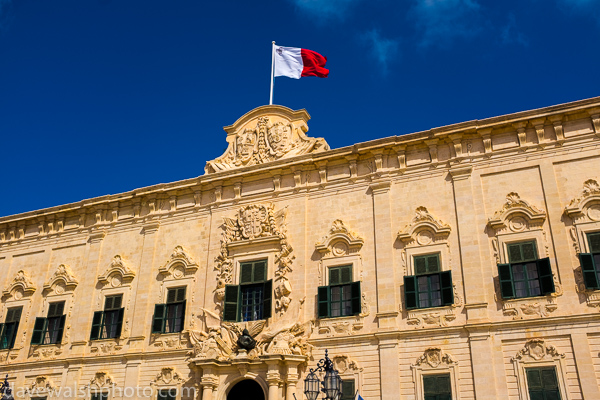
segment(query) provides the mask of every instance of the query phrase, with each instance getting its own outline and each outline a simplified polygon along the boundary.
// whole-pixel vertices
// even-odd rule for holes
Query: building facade
[[[352,399],[357,391],[366,399],[512,399],[600,399],[600,97],[551,107],[380,139],[330,151],[325,139],[307,137],[309,114],[279,106],[260,106],[226,128],[228,148],[222,156],[207,163],[204,176],[27,213],[0,218],[0,290],[0,372],[7,373],[16,398],[171,399],[182,400],[303,399],[303,380],[327,349],[344,382],[342,399]]]

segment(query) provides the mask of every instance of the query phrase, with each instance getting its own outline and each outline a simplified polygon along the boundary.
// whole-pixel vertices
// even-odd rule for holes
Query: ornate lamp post
[[[323,400],[339,400],[342,396],[342,380],[338,373],[334,368],[333,361],[329,359],[327,350],[325,350],[325,358],[318,361],[316,369],[310,369],[310,372],[304,381],[304,392],[308,400],[316,400],[320,392],[323,392],[325,396]],[[321,382],[315,371],[326,372]]]
[[[4,381],[0,384],[0,388],[1,400],[13,400],[12,391],[10,388],[8,380],[8,374],[7,374]]]

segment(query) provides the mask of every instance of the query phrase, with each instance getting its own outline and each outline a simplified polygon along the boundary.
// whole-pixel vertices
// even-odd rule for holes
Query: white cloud
[[[414,21],[421,37],[420,42],[421,46],[426,47],[434,45],[447,46],[456,38],[462,38],[474,36],[480,30],[479,21],[479,17],[480,5],[474,0],[415,0],[416,2],[409,16],[414,17]]]
[[[398,40],[382,37],[379,30],[373,29],[361,35],[361,39],[366,45],[370,47],[370,52],[380,66],[382,74],[387,75],[389,64],[395,60],[399,51],[399,44]]]
[[[351,8],[362,0],[291,0],[297,7],[299,9],[311,15],[316,18],[318,22],[323,22],[334,19],[341,20],[345,19]]]
[[[509,13],[508,22],[502,29],[501,34],[501,39],[503,44],[511,44],[516,43],[525,46],[529,46],[529,41],[523,33],[519,32],[517,27],[515,15]]]

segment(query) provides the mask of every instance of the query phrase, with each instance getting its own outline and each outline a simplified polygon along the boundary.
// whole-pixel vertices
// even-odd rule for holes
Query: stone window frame
[[[424,390],[423,377],[427,375],[437,375],[446,373],[450,374],[452,399],[456,400],[460,400],[461,393],[459,389],[459,383],[460,375],[458,361],[452,356],[444,351],[439,347],[431,347],[426,349],[422,355],[418,357],[415,363],[411,365],[412,375],[415,391],[415,399],[420,400],[424,398]]]
[[[354,380],[355,384],[355,392],[361,393],[363,388],[364,380],[364,368],[360,367],[358,363],[347,354],[339,354],[331,358],[333,362],[335,368],[339,373],[342,380],[349,379]]]
[[[9,308],[18,307],[22,307],[22,312],[18,330],[16,333],[17,337],[13,349],[5,349],[0,352],[11,353],[10,358],[15,360],[18,356],[18,351],[26,346],[26,336],[27,330],[23,331],[28,325],[31,315],[31,309],[33,302],[32,297],[36,290],[34,285],[28,275],[23,270],[19,270],[12,282],[10,282],[2,292],[2,304],[0,317],[0,321],[4,321],[6,317]],[[23,333],[20,341],[18,338],[19,330]]]
[[[545,339],[531,339],[526,341],[524,346],[512,359],[514,373],[517,379],[517,384],[519,391],[519,396],[520,400],[530,400],[529,392],[527,383],[526,368],[555,367],[557,379],[562,400],[570,400],[568,385],[566,374],[567,369],[564,353],[559,353],[554,346],[546,344]]]

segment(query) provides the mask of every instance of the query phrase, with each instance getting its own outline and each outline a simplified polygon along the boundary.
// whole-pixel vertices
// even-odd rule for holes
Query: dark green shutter
[[[16,320],[18,321],[11,323],[13,324],[13,328],[12,329],[9,333],[7,340],[8,348],[11,349],[14,347],[15,342],[18,331],[19,324],[20,320]]]
[[[32,345],[38,345],[43,343],[47,319],[42,317],[37,317],[35,321],[32,337],[31,342]]]
[[[440,273],[441,291],[441,295],[442,305],[447,306],[445,305],[450,305],[454,304],[454,292],[452,282],[452,278],[451,271],[444,271]]]
[[[417,285],[416,276],[404,276],[404,285],[405,297],[406,309],[411,309],[418,308]]]
[[[186,300],[183,300],[183,301],[180,306],[181,308],[181,331],[183,331],[184,327],[185,320],[186,304]]]
[[[329,271],[329,285],[336,285],[340,284],[341,280],[340,275],[340,269],[338,268],[330,268]]]
[[[550,294],[555,292],[555,289],[551,267],[549,258],[544,258],[536,261],[539,276],[540,284],[542,295]]]
[[[348,266],[340,267],[340,283],[342,284],[351,283],[352,281],[352,267],[353,266],[349,265]]]
[[[177,294],[176,289],[168,289],[167,295],[167,299],[166,303],[169,304],[169,303],[173,303],[177,300],[176,299]]]
[[[164,329],[165,322],[166,304],[156,304],[153,319],[152,325],[152,329],[151,333],[163,333]]]
[[[589,253],[580,253],[579,256],[581,266],[584,279],[585,285],[587,289],[600,289],[600,287],[597,276],[593,255]]]
[[[176,302],[180,302],[185,301],[186,295],[186,287],[181,287],[176,289]]]
[[[118,312],[117,320],[116,337],[116,338],[120,338],[122,330],[122,326],[124,313],[124,308],[120,308]]]
[[[263,306],[263,318],[266,319],[271,317],[272,301],[272,280],[269,280],[264,283],[264,292],[263,297],[264,295]]]
[[[599,253],[600,251],[600,232],[593,232],[595,233],[590,233],[586,236],[588,237],[589,249],[591,253]]]
[[[4,323],[0,323],[0,349],[4,349],[8,348],[8,344],[6,340],[5,329],[5,325]]]
[[[515,297],[514,283],[512,277],[511,264],[498,264],[499,282],[501,291],[501,295],[503,299],[511,299]]]
[[[351,303],[352,315],[357,315],[361,313],[361,283],[362,282],[359,281],[351,283]]]
[[[241,266],[240,280],[240,284],[247,284],[252,283],[253,269],[253,264],[251,263],[243,263],[239,266]]]
[[[344,379],[342,382],[342,392],[341,399],[344,400],[354,400],[355,396],[355,381],[352,379]]]
[[[265,281],[267,273],[266,268],[267,270],[267,267],[266,262],[262,261],[254,263],[253,280],[252,282],[256,283]]]
[[[90,336],[90,340],[97,340],[101,338],[103,321],[104,317],[104,312],[102,311],[96,311],[93,316],[91,332]]]
[[[224,308],[223,317],[224,321],[231,321],[236,322],[238,319],[238,311],[239,285],[226,285],[225,289],[224,304]]]
[[[61,343],[63,337],[65,321],[66,319],[66,315],[61,315],[60,318],[59,322],[59,326],[55,344],[57,344]]]
[[[325,318],[329,317],[330,301],[330,290],[329,286],[322,286],[318,288],[318,318]]]

